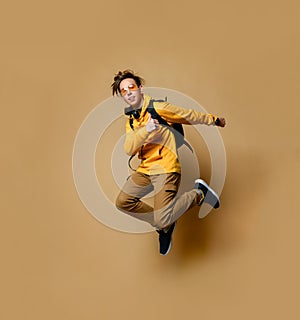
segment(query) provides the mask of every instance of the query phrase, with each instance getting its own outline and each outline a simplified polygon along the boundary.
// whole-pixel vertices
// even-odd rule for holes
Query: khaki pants
[[[163,229],[167,227],[179,218],[184,213],[189,209],[200,202],[199,195],[194,189],[178,197],[177,194],[180,183],[181,175],[177,173],[173,173],[154,175],[148,175],[138,172],[134,172],[129,178],[123,187],[116,200],[116,205],[119,210],[136,218],[147,222],[157,229]],[[154,205],[153,207],[140,200],[152,191],[154,192]]]

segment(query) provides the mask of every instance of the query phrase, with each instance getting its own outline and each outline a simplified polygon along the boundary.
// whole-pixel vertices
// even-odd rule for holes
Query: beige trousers
[[[190,208],[200,203],[199,195],[194,189],[179,196],[177,194],[180,183],[181,175],[177,173],[172,173],[153,175],[148,175],[138,172],[134,172],[126,182],[116,200],[116,205],[119,210],[136,218],[147,222],[157,229],[162,229],[166,228],[175,221]],[[154,204],[153,207],[140,200],[151,192],[154,192],[153,199]]]

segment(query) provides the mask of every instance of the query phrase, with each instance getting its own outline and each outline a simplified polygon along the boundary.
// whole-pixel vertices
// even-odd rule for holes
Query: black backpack
[[[176,145],[177,149],[181,147],[182,145],[186,145],[190,150],[192,152],[194,151],[193,150],[189,143],[185,140],[184,135],[184,130],[182,124],[178,123],[173,123],[170,125],[158,114],[154,107],[154,102],[163,102],[167,101],[167,97],[166,96],[165,100],[156,100],[152,99],[150,100],[146,111],[150,113],[152,118],[158,120],[159,124],[166,126],[171,130],[175,137]],[[132,110],[131,106],[125,108],[125,114],[129,116],[130,116],[129,121],[130,126],[133,131],[133,118],[139,118],[139,111],[137,110]],[[134,155],[132,155],[129,160],[128,163],[129,167],[133,170],[135,170],[131,167],[130,162]]]

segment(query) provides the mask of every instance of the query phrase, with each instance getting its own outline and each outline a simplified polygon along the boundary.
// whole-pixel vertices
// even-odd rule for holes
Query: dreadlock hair
[[[111,86],[112,90],[112,95],[114,96],[115,94],[119,95],[120,94],[120,90],[119,86],[122,80],[127,79],[127,78],[134,79],[138,87],[139,87],[145,83],[144,79],[139,76],[136,75],[133,70],[127,69],[126,70],[117,72],[114,77],[114,81]]]

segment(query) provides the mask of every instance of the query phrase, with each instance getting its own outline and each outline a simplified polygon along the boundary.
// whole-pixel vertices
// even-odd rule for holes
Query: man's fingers
[[[155,124],[159,124],[159,123],[157,119],[153,119],[150,113],[149,114],[148,122],[151,122]]]

